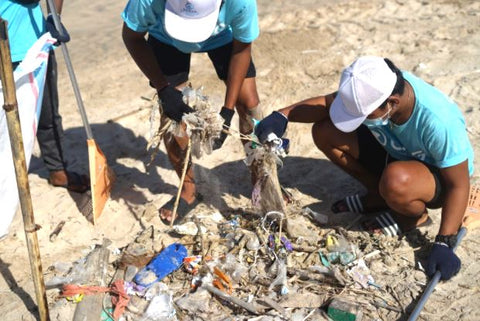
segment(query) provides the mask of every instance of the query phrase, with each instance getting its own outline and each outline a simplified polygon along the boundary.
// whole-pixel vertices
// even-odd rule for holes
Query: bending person
[[[185,85],[189,77],[191,53],[198,52],[207,53],[218,76],[226,85],[225,99],[219,115],[224,119],[224,126],[230,126],[235,109],[239,112],[240,132],[249,135],[253,129],[252,117],[260,119],[259,102],[255,79],[256,73],[251,55],[252,43],[259,35],[256,1],[252,0],[130,0],[122,13],[124,22],[122,34],[124,42],[131,56],[157,92],[162,104],[164,115],[173,121],[180,122],[183,114],[191,112],[191,108],[182,101],[182,94],[178,89]],[[183,185],[175,224],[179,222],[198,202],[192,167],[189,165]],[[182,169],[188,137],[176,137],[165,133],[164,140],[169,158],[178,176],[181,176]],[[165,224],[170,223],[175,196],[160,209],[160,216]],[[214,145],[214,149],[220,149],[227,135],[223,133]]]
[[[469,195],[470,177],[473,173],[473,151],[466,129],[465,121],[458,107],[451,99],[429,84],[406,71],[400,71],[390,60],[378,57],[361,57],[343,71],[338,91],[327,95],[311,98],[274,112],[259,123],[256,129],[257,136],[263,141],[272,132],[281,137],[285,132],[288,121],[307,123],[314,123],[312,133],[315,144],[331,161],[365,185],[368,194],[336,202],[332,208],[333,212],[348,211],[367,213],[387,209],[390,217],[387,221],[377,220],[386,227],[391,223],[390,232],[396,224],[404,232],[417,227],[429,220],[427,208],[442,208],[440,227],[431,251],[426,272],[431,276],[438,269],[444,279],[449,279],[460,270],[460,261],[452,250],[456,240],[456,234],[461,226]]]

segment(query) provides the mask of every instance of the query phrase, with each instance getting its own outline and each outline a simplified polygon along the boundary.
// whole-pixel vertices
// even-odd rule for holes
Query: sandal
[[[175,219],[172,225],[176,225],[181,223],[188,213],[194,208],[203,200],[203,196],[200,194],[196,194],[194,201],[190,204],[185,201],[182,197],[180,197],[178,205]],[[162,210],[163,209],[169,210],[173,215],[173,209],[176,199],[175,195],[159,209],[160,214]],[[164,218],[160,216],[160,218],[163,224],[170,225],[171,215],[167,218]]]
[[[55,187],[61,187],[65,188],[69,191],[79,193],[84,193],[90,189],[90,180],[88,176],[79,174],[75,172],[71,171],[61,170],[56,171],[51,171],[50,175],[48,180],[49,184]],[[66,182],[62,184],[57,182],[59,180],[64,180],[66,175]]]
[[[336,214],[338,213],[347,212],[364,214],[372,212],[387,210],[389,208],[385,205],[383,206],[379,206],[372,208],[367,208],[364,203],[365,196],[360,196],[360,194],[356,194],[347,196],[343,199],[336,201],[331,207],[331,211]]]
[[[356,195],[351,195],[346,197],[343,199],[336,201],[331,207],[332,212],[335,213],[347,212],[358,213],[364,213],[364,208],[359,194],[354,194]]]
[[[398,236],[402,234],[413,230],[417,228],[431,225],[433,222],[428,215],[428,213],[424,213],[420,218],[416,218],[397,215],[389,212],[383,212],[383,213],[373,218],[366,220],[362,223],[363,229],[371,234],[383,234],[387,236]]]

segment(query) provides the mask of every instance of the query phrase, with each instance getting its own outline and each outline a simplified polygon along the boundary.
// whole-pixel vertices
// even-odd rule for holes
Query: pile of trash
[[[103,264],[93,266],[88,257],[73,264],[69,269],[53,267],[57,275],[47,282],[47,287],[58,286],[61,290],[57,299],[75,302],[80,305],[87,296],[101,293],[103,299],[100,308],[105,320],[327,320],[356,320],[397,319],[405,313],[406,308],[420,292],[426,281],[423,272],[417,270],[404,248],[411,248],[406,241],[382,235],[371,235],[365,232],[319,226],[314,217],[322,215],[306,208],[293,211],[286,218],[281,212],[272,212],[262,216],[252,212],[223,214],[217,213],[194,213],[190,222],[165,230],[158,230],[151,226],[138,235],[134,242],[122,249],[111,249],[106,241],[89,255],[101,249],[113,255],[113,259],[104,258]],[[106,269],[102,280],[112,280],[107,284],[86,278],[84,273],[93,267],[98,268],[91,273],[98,275],[98,270]],[[388,267],[403,263],[402,275],[388,273]],[[410,235],[410,242],[417,237],[418,246],[425,241],[422,235]],[[377,272],[372,273],[372,264]]]

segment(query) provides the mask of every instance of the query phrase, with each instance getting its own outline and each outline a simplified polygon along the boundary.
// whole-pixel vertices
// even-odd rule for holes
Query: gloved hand
[[[255,130],[255,134],[259,139],[262,144],[266,142],[267,138],[270,133],[274,133],[277,137],[281,138],[284,134],[287,128],[288,120],[286,116],[279,112],[275,111],[265,118],[256,126]]]
[[[220,112],[220,116],[224,119],[223,128],[223,129],[228,130],[231,124],[231,121],[235,112],[233,109],[229,109],[226,107],[222,107]],[[223,144],[228,134],[222,131],[220,134],[220,137],[215,140],[213,146],[213,150],[220,149]]]
[[[184,114],[193,112],[193,109],[183,102],[183,98],[182,93],[171,86],[167,85],[157,92],[162,104],[163,111],[167,117],[180,123]]]
[[[62,30],[62,35],[60,35],[60,33],[55,26],[52,14],[47,15],[46,24],[46,30],[51,34],[53,38],[57,39],[57,44],[69,42],[70,38],[69,34],[63,24],[60,22]]]
[[[429,277],[433,276],[437,270],[440,271],[442,280],[447,280],[457,274],[460,269],[461,265],[461,261],[449,246],[443,243],[436,242],[433,245],[429,256],[427,265],[426,272]]]

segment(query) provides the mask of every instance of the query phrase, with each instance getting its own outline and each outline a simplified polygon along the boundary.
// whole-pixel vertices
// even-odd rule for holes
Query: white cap
[[[351,132],[360,126],[362,122],[390,96],[395,86],[397,80],[397,76],[389,67],[382,57],[366,56],[359,58],[342,72],[338,93],[330,108],[330,117],[334,125],[340,130],[344,132]]]
[[[165,29],[170,36],[181,41],[193,43],[201,42],[209,38],[212,34],[216,26],[220,7],[222,0],[166,0],[165,7]]]

